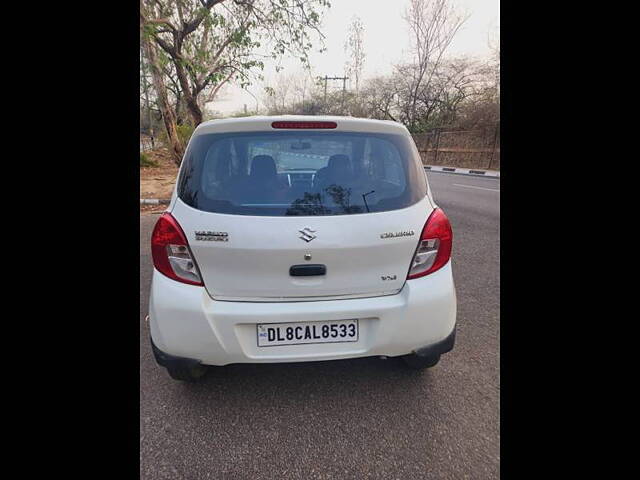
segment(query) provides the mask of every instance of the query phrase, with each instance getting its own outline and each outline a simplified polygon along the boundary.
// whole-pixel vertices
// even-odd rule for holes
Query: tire
[[[192,383],[198,382],[200,380],[205,376],[208,371],[208,367],[201,365],[195,365],[191,366],[167,367],[167,370],[170,376],[175,380]]]
[[[407,367],[418,370],[430,368],[434,366],[438,363],[440,359],[440,355],[426,356],[421,356],[414,354],[409,354],[402,357],[402,359]]]

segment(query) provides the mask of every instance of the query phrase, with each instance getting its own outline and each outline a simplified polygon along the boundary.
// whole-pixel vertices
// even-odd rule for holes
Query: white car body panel
[[[427,194],[422,200],[404,209],[361,214],[317,216],[252,216],[214,213],[197,210],[180,200],[175,189],[168,210],[182,227],[206,287],[189,285],[172,280],[154,269],[149,306],[151,338],[160,350],[170,355],[198,360],[207,365],[326,360],[378,355],[399,356],[442,340],[452,333],[456,323],[456,295],[450,261],[441,269],[424,277],[405,280],[424,225],[435,206],[427,181]],[[257,347],[257,325],[271,323],[332,321],[359,319],[358,342],[288,345]],[[392,133],[410,136],[406,128],[396,122],[325,116],[278,116],[241,118],[206,122],[197,127],[192,138],[201,133],[270,131],[272,121],[336,121],[338,131]],[[327,275],[320,277],[290,277],[290,265],[304,264],[307,252],[313,256],[309,263],[327,265]],[[195,239],[195,232],[199,230],[228,232],[229,242],[209,242]],[[308,243],[300,239],[300,230],[306,227],[314,230],[316,238]],[[381,233],[411,231],[414,235],[382,238]],[[412,141],[413,153],[417,162],[420,156]]]
[[[384,120],[365,119],[349,117],[333,116],[281,115],[283,116],[255,116],[206,121],[199,125],[194,132],[194,136],[199,134],[225,132],[225,133],[236,132],[267,131],[272,130],[271,124],[275,121],[303,121],[308,122],[333,121],[337,123],[337,128],[327,131],[331,132],[342,131],[376,133],[387,133],[408,134],[408,130],[400,123]]]
[[[403,210],[351,215],[300,217],[241,216],[204,212],[192,208],[178,199],[171,213],[182,227],[203,277],[203,281],[213,298],[223,300],[269,301],[299,299],[313,300],[322,297],[357,296],[376,296],[396,293],[403,287],[422,229],[432,209],[427,198]],[[319,277],[293,277],[289,275],[289,266],[306,263],[304,254],[312,254],[309,263],[326,265],[327,274]],[[195,231],[208,231],[228,232],[229,242],[196,241]],[[300,238],[300,230],[310,226],[316,238],[308,243]],[[382,233],[412,231],[414,235],[381,239]]]
[[[150,321],[152,338],[158,348],[172,355],[196,359],[207,365],[225,365],[233,363],[260,363],[328,360],[370,356],[397,356],[409,353],[415,349],[441,341],[451,333],[456,324],[456,297],[450,263],[429,276],[407,281],[401,292],[395,295],[371,298],[306,302],[284,302],[262,303],[217,301],[212,299],[204,288],[178,283],[154,270],[150,302]],[[350,319],[358,317],[360,325],[359,342],[280,346],[264,348],[257,347],[256,324]]]

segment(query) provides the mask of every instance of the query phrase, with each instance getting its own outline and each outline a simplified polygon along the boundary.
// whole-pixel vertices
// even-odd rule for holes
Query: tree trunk
[[[143,35],[141,40],[145,51],[157,96],[157,100],[166,130],[170,145],[170,150],[174,161],[179,167],[184,153],[184,148],[177,132],[177,120],[176,115],[169,102],[167,93],[153,42],[147,37]]]
[[[187,74],[179,59],[171,55],[176,69],[176,74],[182,90],[182,93],[185,104],[193,122],[193,126],[196,127],[203,121],[203,115],[197,101],[197,97],[192,94],[187,77]]]

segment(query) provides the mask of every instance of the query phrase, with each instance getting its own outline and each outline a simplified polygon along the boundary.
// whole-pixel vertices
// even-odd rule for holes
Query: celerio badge
[[[406,230],[408,231],[392,232],[387,232],[380,234],[380,238],[382,239],[393,238],[399,237],[412,236],[415,234],[414,230]]]

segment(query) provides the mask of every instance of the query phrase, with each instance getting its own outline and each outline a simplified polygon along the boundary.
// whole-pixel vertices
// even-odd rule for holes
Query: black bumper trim
[[[421,357],[424,357],[440,355],[448,352],[452,350],[455,343],[456,329],[455,325],[452,332],[444,339],[436,343],[416,349],[413,353]]]
[[[201,364],[201,361],[193,359],[182,357],[174,356],[164,352],[157,347],[154,343],[152,338],[150,337],[151,344],[153,353],[156,361],[160,366],[167,368],[178,368],[185,367],[187,368],[199,365]]]

